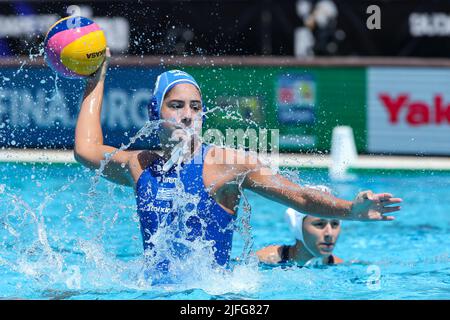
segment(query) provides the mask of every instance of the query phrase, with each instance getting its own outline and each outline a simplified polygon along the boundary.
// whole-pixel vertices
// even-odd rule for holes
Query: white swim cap
[[[303,230],[303,222],[307,215],[297,211],[292,208],[287,208],[285,215],[285,219],[287,222],[290,230],[293,236],[304,244],[305,248],[309,251],[311,255],[316,256],[313,252],[307,245],[304,239]],[[326,186],[322,185],[318,185],[316,186],[308,186],[308,188],[324,192],[325,193],[332,194],[331,189]]]

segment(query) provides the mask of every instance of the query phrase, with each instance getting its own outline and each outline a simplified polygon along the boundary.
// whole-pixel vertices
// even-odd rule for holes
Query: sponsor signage
[[[280,144],[288,148],[307,148],[314,147],[316,140],[314,135],[311,135],[312,127],[316,121],[315,104],[316,106],[316,81],[311,73],[290,72],[279,75],[276,84],[276,96],[277,118],[279,124],[283,129],[280,135]]]
[[[313,76],[310,74],[298,73],[300,74],[284,74],[278,77],[277,92],[277,97],[278,119],[281,124],[290,125],[313,124],[315,121],[315,98],[316,88]]]
[[[262,129],[279,130],[280,151],[294,151],[308,150],[329,151],[332,129],[338,125],[349,125],[353,128],[358,150],[365,151],[366,143],[365,129],[366,73],[365,68],[315,68],[271,66],[263,67],[191,67],[180,67],[194,76],[202,88],[202,95],[208,111],[204,129],[219,129],[226,136],[226,129],[255,129],[258,133]],[[50,68],[18,64],[14,67],[2,67],[0,75],[0,147],[31,148],[51,148],[72,149],[74,144],[75,126],[86,83],[82,80],[69,80],[56,77]],[[148,120],[147,107],[157,75],[165,70],[162,66],[112,66],[108,72],[103,102],[102,127],[106,144],[118,147],[122,144],[127,145]],[[134,150],[153,146],[147,141],[137,140],[130,148]]]
[[[368,68],[368,106],[367,110],[368,138],[368,151],[378,153],[419,154],[450,155],[450,70],[445,70],[426,68]]]
[[[24,67],[22,68],[2,68],[0,79],[0,146],[21,148],[25,147],[40,148],[73,148],[76,121],[83,95],[85,84],[84,80],[72,80],[57,78],[49,68]],[[102,113],[102,127],[106,143],[115,146],[129,143],[131,138],[142,128],[148,119],[147,106],[151,98],[152,88],[158,74],[164,70],[160,68],[138,68],[122,67],[109,70],[105,88]],[[131,148],[146,147],[150,145],[148,141],[138,140]]]

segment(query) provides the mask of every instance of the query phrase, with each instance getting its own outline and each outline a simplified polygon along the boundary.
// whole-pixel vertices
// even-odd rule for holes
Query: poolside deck
[[[434,157],[412,156],[390,156],[368,155],[359,155],[356,161],[349,167],[355,169],[366,169],[429,170],[450,170],[450,157]],[[2,149],[0,152],[0,162],[40,163],[76,163],[72,150],[55,150],[33,149]],[[280,153],[278,159],[275,157],[269,158],[269,161],[278,163],[278,166],[287,167],[328,168],[332,160],[329,155],[307,154],[294,154]]]

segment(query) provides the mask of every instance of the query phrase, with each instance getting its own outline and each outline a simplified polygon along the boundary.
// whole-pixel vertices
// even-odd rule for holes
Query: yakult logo
[[[402,94],[395,96],[385,93],[379,94],[379,98],[389,117],[389,122],[392,124],[396,124],[403,121],[402,116],[406,115],[405,119],[408,124],[412,126],[420,126],[432,124],[438,124],[446,125],[450,124],[450,104],[445,103],[442,95],[438,94],[434,95],[432,99],[432,103],[428,103],[425,101],[415,100],[411,98],[409,94]]]
[[[368,69],[367,76],[367,151],[375,153],[410,154],[415,155],[450,155],[450,97],[448,93],[448,83],[450,83],[450,69],[444,68],[433,68],[375,67]]]

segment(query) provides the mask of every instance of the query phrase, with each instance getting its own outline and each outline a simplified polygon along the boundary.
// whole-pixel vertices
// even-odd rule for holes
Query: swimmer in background
[[[75,159],[87,168],[98,169],[103,166],[102,176],[112,182],[134,188],[145,254],[150,253],[151,261],[157,261],[151,268],[158,274],[170,273],[173,259],[188,260],[189,250],[185,250],[187,242],[200,241],[210,244],[208,256],[203,255],[204,259],[212,260],[216,266],[225,267],[229,265],[233,233],[233,226],[243,189],[250,190],[267,198],[318,218],[361,221],[390,221],[395,219],[389,214],[400,210],[398,205],[402,200],[388,193],[375,194],[371,191],[359,192],[352,201],[337,198],[331,195],[296,184],[262,164],[254,155],[235,149],[203,144],[200,139],[191,138],[201,134],[205,109],[200,88],[194,78],[185,72],[178,70],[166,71],[158,76],[151,101],[148,107],[149,119],[162,121],[157,130],[162,154],[149,150],[123,150],[104,144],[101,123],[101,113],[105,81],[110,54],[107,48],[106,59],[100,70],[88,79],[76,125],[74,155]],[[169,248],[162,250],[155,238],[159,239],[159,231],[168,229],[174,239],[168,244]],[[181,194],[186,199],[198,199],[197,203],[187,203],[182,207],[173,199]],[[180,180],[184,187],[184,194],[178,189],[175,180]],[[194,163],[197,156],[201,158],[201,163]],[[185,147],[179,148],[180,142]]]
[[[291,208],[287,208],[285,215],[286,221],[292,234],[295,238],[296,242],[292,245],[270,245],[256,252],[256,254],[260,262],[271,265],[276,264],[293,263],[302,266],[334,265],[343,263],[343,260],[332,254],[338,240],[341,230],[341,221],[337,219],[329,219],[319,218],[303,214]],[[310,189],[315,189],[331,195],[331,190],[325,186],[314,186]]]

